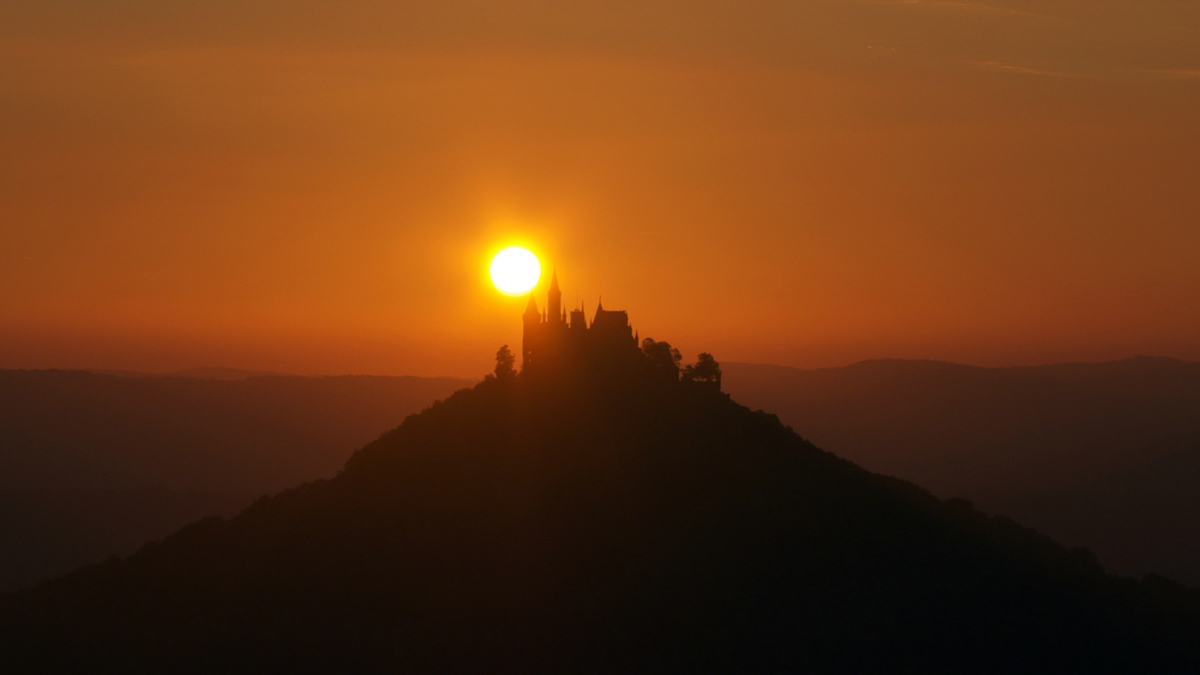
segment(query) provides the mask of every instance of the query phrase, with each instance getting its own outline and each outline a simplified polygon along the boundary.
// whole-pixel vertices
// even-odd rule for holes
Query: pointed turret
[[[541,315],[536,303],[536,301],[532,294],[530,294],[528,304],[523,316],[525,323],[537,323],[540,319]]]
[[[523,318],[522,369],[527,368],[531,361],[531,353],[533,349],[533,344],[539,331],[542,327],[540,323],[541,316],[535,300],[531,292]]]
[[[564,315],[561,305],[561,293],[557,279],[556,269],[552,274],[552,277],[548,293],[547,317],[549,321],[558,321],[561,314]]]

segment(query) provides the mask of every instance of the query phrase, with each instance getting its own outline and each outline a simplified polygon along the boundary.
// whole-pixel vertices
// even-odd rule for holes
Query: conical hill
[[[478,673],[849,672],[1169,672],[1199,664],[1200,598],[1195,591],[1155,578],[1140,582],[1107,577],[1085,551],[1070,551],[1004,518],[987,518],[960,500],[941,502],[913,485],[867,472],[810,445],[771,415],[745,409],[712,388],[686,383],[536,383],[515,378],[491,379],[440,402],[359,451],[338,476],[261,499],[235,519],[200,521],[124,560],[114,560],[0,600],[0,652],[34,672],[472,672]]]

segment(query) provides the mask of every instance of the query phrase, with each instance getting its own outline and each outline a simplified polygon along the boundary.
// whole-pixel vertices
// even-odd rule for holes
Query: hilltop
[[[1138,582],[1107,577],[1089,552],[1065,548],[1005,518],[987,518],[962,500],[941,501],[910,483],[873,474],[813,446],[767,413],[747,410],[713,387],[646,379],[538,381],[512,376],[486,381],[436,404],[352,455],[341,474],[261,499],[235,518],[203,520],[123,560],[114,560],[0,600],[0,646],[10,657],[51,670],[111,669],[186,672],[279,670],[465,672],[883,672],[1159,672],[1199,665],[1200,596],[1157,576]]]

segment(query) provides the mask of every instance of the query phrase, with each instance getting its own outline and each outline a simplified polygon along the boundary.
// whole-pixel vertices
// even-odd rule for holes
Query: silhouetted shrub
[[[700,353],[696,364],[685,366],[682,375],[682,381],[701,383],[707,383],[713,385],[719,389],[721,381],[722,372],[717,361],[708,353]]]
[[[496,353],[496,365],[494,371],[495,377],[499,379],[508,379],[516,376],[515,363],[515,357],[507,345],[503,345]]]

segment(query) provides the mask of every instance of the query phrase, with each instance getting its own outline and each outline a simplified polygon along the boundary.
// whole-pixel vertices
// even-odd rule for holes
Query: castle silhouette
[[[552,276],[545,311],[540,311],[532,293],[523,317],[522,369],[527,372],[558,370],[581,364],[596,363],[616,364],[637,362],[641,357],[638,335],[634,333],[629,323],[627,311],[606,311],[600,302],[590,325],[581,306],[568,312],[562,305],[556,270]]]

